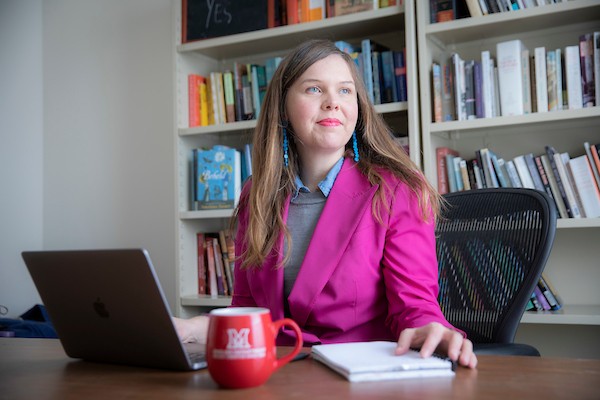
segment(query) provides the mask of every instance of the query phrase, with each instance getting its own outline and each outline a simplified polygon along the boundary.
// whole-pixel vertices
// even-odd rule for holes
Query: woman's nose
[[[329,110],[338,110],[339,108],[339,103],[335,96],[330,95],[324,100],[323,105],[324,109]]]

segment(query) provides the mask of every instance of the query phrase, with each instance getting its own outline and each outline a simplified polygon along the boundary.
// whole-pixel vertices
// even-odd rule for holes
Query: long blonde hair
[[[358,118],[355,130],[357,135],[360,160],[357,165],[370,183],[379,185],[373,204],[372,212],[380,223],[380,205],[387,207],[385,191],[386,184],[379,171],[386,168],[405,183],[418,198],[423,220],[427,221],[431,217],[430,212],[437,216],[440,206],[440,196],[424,177],[421,172],[399,145],[394,142],[390,128],[369,101],[363,81],[351,57],[336,47],[331,41],[317,39],[303,42],[284,58],[269,83],[253,137],[251,189],[243,194],[233,218],[233,224],[237,223],[240,211],[244,209],[248,216],[247,229],[239,234],[244,235],[241,239],[245,244],[245,253],[239,255],[242,260],[242,268],[259,268],[272,251],[282,234],[286,235],[287,243],[291,246],[291,239],[283,219],[283,211],[288,198],[294,190],[295,176],[299,174],[299,163],[297,150],[294,143],[292,127],[287,127],[289,142],[289,166],[284,166],[282,129],[285,125],[287,91],[303,73],[316,62],[332,55],[341,56],[348,65],[355,83],[358,99]],[[351,140],[346,146],[348,152],[352,151]]]

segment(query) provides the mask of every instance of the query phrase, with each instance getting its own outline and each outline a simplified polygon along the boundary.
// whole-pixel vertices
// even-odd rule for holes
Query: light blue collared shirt
[[[331,169],[328,173],[326,177],[317,185],[325,197],[327,198],[340,171],[343,165],[344,157],[341,157]],[[296,199],[300,191],[306,192],[310,192],[309,188],[305,186],[298,175],[296,175],[295,180],[296,189],[292,196],[292,201]]]

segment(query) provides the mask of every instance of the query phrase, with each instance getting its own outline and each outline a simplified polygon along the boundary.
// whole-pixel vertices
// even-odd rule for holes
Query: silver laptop
[[[169,308],[147,251],[143,249],[116,249],[108,250],[40,251],[21,253],[66,353],[70,357],[89,361],[132,365],[177,370],[194,370],[206,367],[203,345],[181,343],[173,325]]]

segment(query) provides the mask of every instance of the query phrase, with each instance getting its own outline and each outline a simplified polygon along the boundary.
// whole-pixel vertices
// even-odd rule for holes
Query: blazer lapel
[[[314,232],[295,283],[288,299],[291,312],[295,320],[300,326],[304,325],[315,303],[317,297],[322,291],[336,267],[363,214],[371,211],[372,198],[378,186],[372,186],[352,161],[346,159],[327,200]]]

